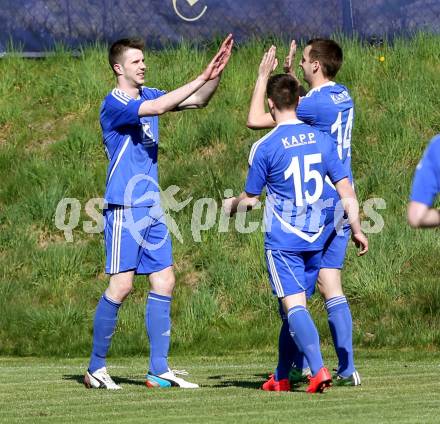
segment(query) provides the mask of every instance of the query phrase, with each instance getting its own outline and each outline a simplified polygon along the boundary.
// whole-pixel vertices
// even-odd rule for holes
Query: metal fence
[[[236,40],[241,41],[254,37],[273,35],[285,38],[294,37],[298,39],[316,36],[328,36],[337,32],[351,35],[355,33],[364,38],[409,34],[418,30],[440,33],[440,0],[434,0],[231,0],[32,0],[0,0],[0,52],[8,49],[11,44],[25,51],[41,52],[51,49],[58,43],[74,48],[84,44],[96,42],[108,42],[124,36],[138,35],[143,37],[149,46],[158,46],[183,40],[203,41],[232,32]]]

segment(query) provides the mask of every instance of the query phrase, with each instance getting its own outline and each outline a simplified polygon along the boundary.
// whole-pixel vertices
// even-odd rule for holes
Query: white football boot
[[[146,379],[146,383],[147,387],[152,388],[161,388],[178,387],[188,389],[192,389],[199,388],[199,384],[192,383],[187,381],[175,375],[189,375],[186,371],[182,370],[182,371],[168,369],[168,371],[162,374],[158,375],[147,374]]]
[[[108,373],[105,366],[92,373],[87,371],[84,377],[84,385],[88,388],[95,388],[111,390],[119,390],[122,388],[115,383]]]

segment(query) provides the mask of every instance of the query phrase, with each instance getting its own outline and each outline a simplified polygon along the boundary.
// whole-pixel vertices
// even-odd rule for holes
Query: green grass
[[[107,162],[102,148],[98,116],[99,105],[114,83],[104,48],[96,46],[75,59],[62,49],[46,60],[33,61],[12,57],[0,60],[0,311],[0,353],[8,355],[37,355],[86,356],[90,349],[93,312],[97,301],[106,286],[102,234],[84,234],[83,222],[91,219],[83,212],[88,199],[103,196]],[[439,231],[413,231],[406,226],[405,211],[413,171],[430,137],[440,131],[440,111],[438,104],[440,37],[421,34],[409,40],[400,40],[376,49],[353,40],[342,40],[346,61],[337,79],[350,88],[357,108],[353,134],[353,166],[359,198],[383,197],[388,207],[380,212],[386,224],[382,232],[370,236],[370,254],[359,260],[350,247],[343,275],[345,290],[351,304],[355,323],[354,338],[355,346],[439,348],[440,342],[440,287],[438,283]],[[261,233],[239,234],[234,231],[218,233],[218,223],[201,234],[201,242],[193,242],[190,226],[195,200],[205,197],[219,198],[225,188],[242,191],[250,146],[265,133],[248,130],[245,125],[249,103],[262,52],[271,41],[253,42],[237,47],[216,94],[207,109],[167,115],[161,118],[160,170],[161,186],[179,185],[178,199],[195,198],[186,208],[174,215],[185,242],[174,240],[177,286],[173,308],[173,352],[216,353],[274,346],[279,321],[276,304],[270,293],[265,268]],[[182,44],[181,48],[146,52],[148,85],[170,90],[198,74],[216,47],[196,50]],[[111,351],[115,355],[128,355],[148,352],[142,315],[148,284],[139,277],[134,291],[120,312],[120,320]],[[64,197],[78,198],[82,206],[79,226],[73,231],[74,243],[67,243],[62,232],[55,227],[54,216],[57,203]],[[310,306],[325,345],[331,344],[322,301],[314,297]],[[279,60],[287,53],[288,45],[279,45]],[[261,220],[261,211],[255,211],[248,219]]]
[[[323,394],[307,395],[304,384],[291,393],[274,393],[262,392],[259,388],[273,366],[275,353],[252,351],[246,353],[223,356],[172,357],[173,364],[188,369],[191,379],[203,386],[198,390],[164,389],[147,389],[144,384],[145,360],[137,358],[110,360],[110,368],[115,379],[124,388],[120,391],[86,390],[82,385],[82,376],[87,363],[87,359],[0,358],[2,377],[0,384],[0,422],[7,423],[113,422],[124,423],[146,422],[163,423],[308,423],[313,422],[340,423],[438,423],[439,386],[438,377],[440,358],[438,353],[422,353],[411,351],[364,351],[358,352],[359,368],[364,383],[359,387],[333,387]],[[332,355],[329,364],[336,360]]]

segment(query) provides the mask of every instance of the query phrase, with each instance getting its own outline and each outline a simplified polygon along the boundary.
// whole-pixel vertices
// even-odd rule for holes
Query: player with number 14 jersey
[[[330,81],[322,86],[312,89],[301,100],[297,109],[297,115],[299,119],[328,134],[333,138],[337,146],[338,155],[351,182],[353,182],[353,177],[351,169],[351,135],[354,116],[354,107],[353,102],[348,90],[345,86]],[[339,200],[336,190],[330,180],[327,177],[323,196],[325,200],[333,199],[326,204],[330,210],[335,208]]]

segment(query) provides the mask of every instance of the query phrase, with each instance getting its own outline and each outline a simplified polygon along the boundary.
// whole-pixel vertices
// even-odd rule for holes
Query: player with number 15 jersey
[[[333,81],[342,64],[343,58],[342,48],[332,40],[314,39],[309,41],[304,49],[300,64],[304,79],[311,89],[300,101],[296,111],[298,119],[321,130],[331,137],[337,149],[338,156],[352,184],[353,180],[351,170],[351,137],[354,114],[353,102],[347,88]],[[344,215],[339,198],[330,180],[326,177],[323,198],[327,206],[327,213],[323,235],[326,240],[323,252],[318,287],[325,300],[329,323],[339,361],[337,376],[344,384],[359,385],[360,379],[354,365],[352,339],[351,335],[352,321],[350,310],[342,289],[340,270],[343,266],[350,230],[348,225],[344,225]],[[265,55],[260,65],[259,73],[250,108],[247,125],[251,128],[269,128],[275,124],[272,117],[264,109],[264,87],[270,74],[277,62],[275,55],[276,49],[273,45]],[[284,64],[284,70],[298,81],[292,66],[296,51],[296,41],[292,40],[290,51]],[[301,381],[306,365],[300,356],[290,355],[295,365],[294,370]],[[280,332],[280,339],[289,340],[287,332],[282,338]]]
[[[282,333],[292,338],[299,351],[306,357],[311,373],[307,392],[323,391],[330,384],[331,376],[324,366],[319,347],[319,336],[313,321],[305,307],[307,297],[313,289],[319,272],[322,252],[326,239],[322,237],[326,214],[323,199],[324,180],[327,175],[335,186],[343,207],[353,228],[353,239],[364,249],[359,253],[364,254],[368,249],[368,243],[361,230],[356,208],[351,208],[350,204],[356,203],[356,196],[338,155],[336,146],[330,136],[296,119],[295,109],[298,102],[299,85],[291,75],[281,74],[270,77],[266,88],[270,113],[276,124],[276,128],[253,145],[249,158],[249,170],[244,192],[237,198],[226,199],[224,203],[225,212],[229,214],[255,205],[265,186],[267,193],[265,216],[266,233],[265,240],[265,250],[267,266],[273,291],[280,301],[284,313]],[[290,390],[288,375],[292,364],[290,355],[285,355],[283,347],[279,346],[279,362],[275,373],[263,386],[263,390]],[[282,355],[286,361],[280,359]]]

